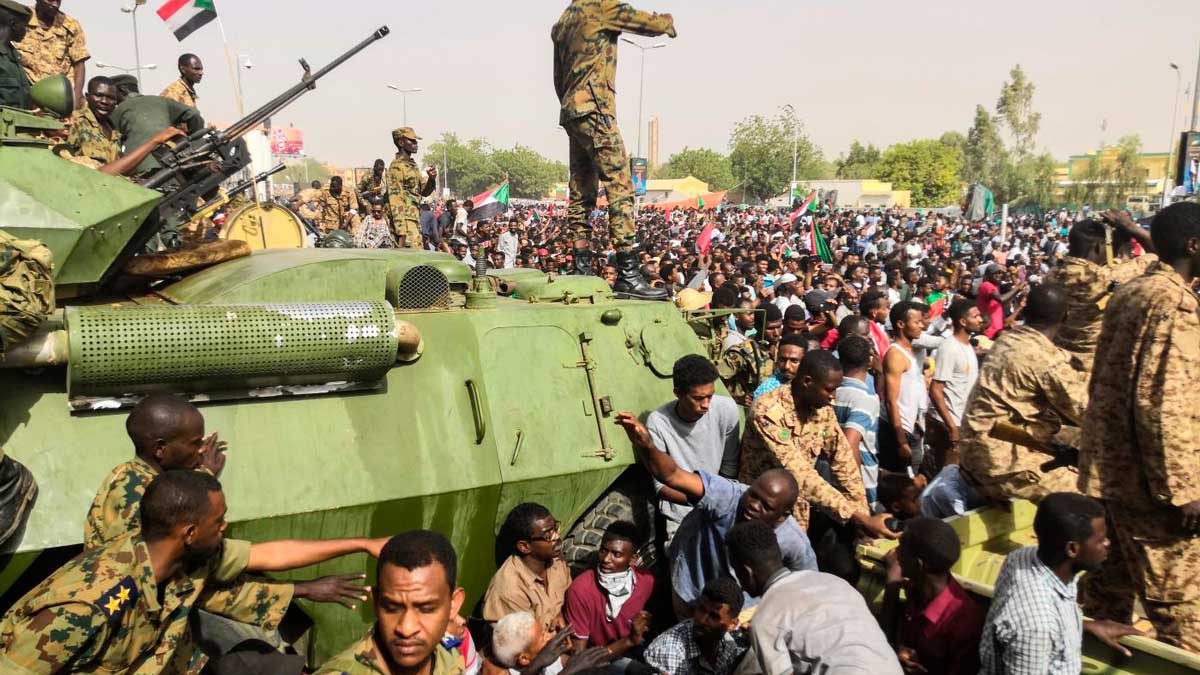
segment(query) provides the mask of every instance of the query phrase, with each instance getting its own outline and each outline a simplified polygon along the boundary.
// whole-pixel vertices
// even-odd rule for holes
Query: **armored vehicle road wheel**
[[[584,570],[593,563],[606,529],[616,521],[631,521],[637,528],[642,545],[638,552],[638,566],[647,569],[655,568],[658,562],[658,534],[656,524],[657,511],[650,478],[640,466],[631,466],[614,484],[578,521],[562,542],[563,558],[575,573]]]

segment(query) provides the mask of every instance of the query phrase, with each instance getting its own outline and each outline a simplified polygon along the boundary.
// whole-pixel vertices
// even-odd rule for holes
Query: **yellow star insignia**
[[[130,594],[130,589],[126,587],[122,587],[116,596],[120,603],[122,604],[129,600]]]
[[[121,601],[116,597],[112,597],[104,606],[110,615],[114,615],[120,609],[121,605]]]

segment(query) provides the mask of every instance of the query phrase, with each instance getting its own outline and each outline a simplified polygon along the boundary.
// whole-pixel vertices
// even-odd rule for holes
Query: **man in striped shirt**
[[[843,368],[843,380],[835,395],[834,410],[839,425],[844,432],[851,447],[857,452],[867,499],[873,513],[879,512],[877,489],[879,474],[876,436],[878,427],[880,406],[879,399],[867,384],[867,373],[876,357],[871,341],[859,335],[850,335],[840,341],[837,346],[839,359]]]

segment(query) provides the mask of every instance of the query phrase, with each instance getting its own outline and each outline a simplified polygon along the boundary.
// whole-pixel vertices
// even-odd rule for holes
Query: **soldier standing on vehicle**
[[[1086,372],[1091,372],[1093,359],[1098,346],[1104,312],[1113,292],[1119,285],[1142,275],[1151,264],[1158,260],[1149,232],[1137,225],[1126,212],[1112,210],[1100,215],[1101,221],[1085,220],[1075,224],[1068,235],[1069,255],[1047,277],[1048,282],[1061,284],[1068,293],[1067,313],[1054,340],[1055,344],[1079,359]],[[1124,258],[1130,239],[1136,239],[1147,253],[1138,257]]]
[[[419,225],[419,205],[422,199],[432,193],[436,185],[437,168],[429,166],[423,175],[417,165],[414,158],[419,148],[419,138],[411,127],[403,127],[392,131],[392,138],[398,152],[388,169],[386,179],[393,228],[399,248],[422,249],[422,242]]]
[[[109,118],[119,101],[119,94],[113,81],[109,77],[99,76],[89,80],[85,106],[73,114],[67,143],[73,155],[86,158],[104,165],[115,161],[119,158],[121,149],[118,135]]]
[[[85,62],[90,58],[84,33],[78,21],[60,11],[61,0],[36,0],[32,15],[28,19],[28,31],[15,47],[21,54],[21,60],[30,82],[36,83],[45,78],[56,75],[63,75],[73,83],[73,93],[76,108],[82,107],[86,72]]]
[[[30,8],[12,0],[0,0],[0,105],[17,108],[28,109],[32,107],[30,95],[31,83],[22,65],[21,55],[14,45],[21,42],[27,31],[31,14]]]
[[[160,672],[158,664],[163,672],[184,672],[193,655],[178,648],[186,643],[192,610],[205,609],[254,617],[258,625],[273,630],[283,618],[282,612],[260,611],[260,598],[239,594],[237,578],[244,572],[287,571],[363,551],[377,557],[385,540],[353,539],[318,541],[281,541],[255,544],[225,539],[226,505],[220,482],[205,472],[175,469],[155,477],[142,499],[140,532],[123,535],[99,548],[84,551],[16,602],[0,624],[0,673]],[[230,596],[244,598],[244,606],[230,606],[226,602]]]
[[[196,85],[202,80],[204,73],[203,65],[199,57],[193,54],[183,54],[178,61],[178,67],[180,78],[167,87],[159,95],[172,100],[197,109],[198,96],[195,90]]]
[[[1103,320],[1080,450],[1079,489],[1104,502],[1116,529],[1114,545],[1127,552],[1128,567],[1147,614],[1162,641],[1200,653],[1200,586],[1195,582],[1200,563],[1200,456],[1196,453],[1200,431],[1200,304],[1190,286],[1200,271],[1200,203],[1179,203],[1159,211],[1150,230],[1160,260],[1149,265],[1145,274],[1125,284],[1113,293]]]
[[[617,246],[616,263],[618,275],[614,291],[642,299],[661,300],[667,297],[667,289],[651,287],[640,270],[637,257],[633,250],[637,233],[633,215],[635,199],[628,157],[616,123],[615,86],[618,38],[623,31],[650,37],[666,34],[674,39],[676,32],[672,16],[642,12],[618,0],[573,0],[553,28],[555,89],[561,105],[560,122],[570,140],[570,204],[568,208],[568,223],[576,235],[573,269],[576,274],[591,274],[593,256],[589,244],[590,235],[589,218],[597,203],[599,181],[605,184],[608,203],[608,224],[613,243]]]
[[[41,242],[30,240],[17,240],[0,229],[0,359],[13,347],[30,336],[55,308],[55,297],[52,276],[53,267],[51,253]],[[0,545],[10,538],[23,522],[37,492],[37,485],[32,474],[25,466],[8,456],[0,448]]]
[[[357,187],[360,201],[368,204],[386,206],[389,200],[388,186],[385,173],[386,165],[383,159],[376,159],[373,165],[372,173],[361,181]]]
[[[317,201],[319,206],[319,217],[317,223],[323,233],[339,229],[356,232],[361,222],[360,214],[361,206],[354,191],[344,189],[344,184],[342,176],[332,176],[326,189],[322,191]]]

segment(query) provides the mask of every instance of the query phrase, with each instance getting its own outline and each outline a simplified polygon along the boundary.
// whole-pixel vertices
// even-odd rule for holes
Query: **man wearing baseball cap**
[[[391,218],[398,248],[422,249],[422,240],[419,224],[420,213],[419,208],[421,201],[435,190],[438,169],[430,165],[423,174],[415,162],[414,156],[418,151],[420,138],[411,127],[402,127],[392,131],[392,138],[397,150],[396,155],[388,169],[386,177]]]
[[[18,108],[28,109],[32,107],[31,94],[31,84],[26,74],[14,45],[25,37],[32,12],[28,7],[12,0],[0,0],[0,105]]]

